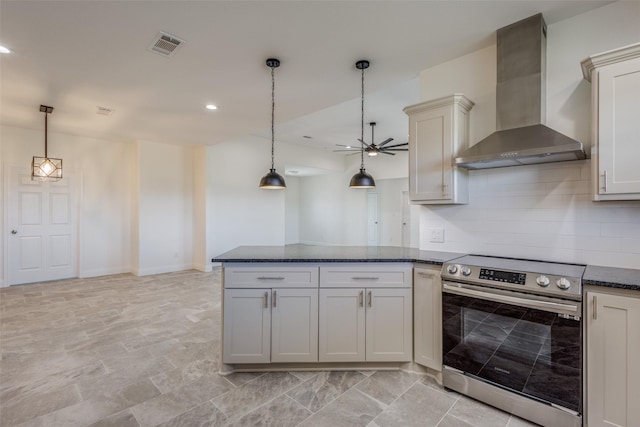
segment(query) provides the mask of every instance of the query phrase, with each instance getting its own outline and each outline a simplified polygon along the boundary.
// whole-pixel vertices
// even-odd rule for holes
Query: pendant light
[[[271,120],[271,170],[264,176],[263,176],[260,182],[259,187],[263,189],[284,189],[286,186],[284,178],[276,172],[274,165],[274,120],[275,102],[274,100],[275,90],[274,69],[280,66],[280,60],[273,58],[266,59],[266,65],[271,68],[271,72],[272,88],[271,93],[272,97]]]
[[[372,176],[365,171],[364,162],[364,84],[364,70],[369,67],[369,61],[365,60],[360,60],[355,63],[357,69],[361,70],[361,139],[360,137],[361,164],[360,171],[354,175],[351,179],[349,187],[352,188],[375,188],[375,182]]]
[[[58,181],[62,179],[62,159],[52,158],[48,158],[48,152],[47,135],[48,131],[47,126],[47,120],[48,114],[52,113],[54,107],[40,105],[40,112],[45,112],[45,153],[44,157],[33,156],[31,167],[32,170],[31,179],[35,181]]]

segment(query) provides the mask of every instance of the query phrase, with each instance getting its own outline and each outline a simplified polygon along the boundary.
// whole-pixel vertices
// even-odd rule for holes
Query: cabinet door
[[[451,199],[450,195],[452,180],[452,106],[446,106],[441,108],[434,109],[414,114],[410,118],[409,155],[409,181],[410,199],[415,200],[436,200]]]
[[[640,390],[640,298],[626,297],[588,291],[587,296],[587,408],[588,425],[592,427],[601,426],[637,426],[640,419],[640,406],[639,402]]]
[[[269,306],[270,298],[270,289],[224,289],[223,363],[270,363],[270,352],[271,310]]]
[[[638,118],[638,99],[640,99],[640,57],[632,60],[616,63],[602,68],[597,74],[598,96],[599,101],[598,110],[598,148],[599,194],[603,195],[612,194],[630,194],[635,193],[640,198],[640,169],[637,161],[640,157],[640,122]]]
[[[279,288],[272,291],[272,321],[271,362],[318,362],[318,289],[283,289]]]
[[[412,361],[412,292],[411,288],[395,289],[366,289],[366,361]]]
[[[424,268],[414,268],[414,339],[415,351],[414,358],[415,362],[438,371],[442,371],[442,296],[440,271]]]
[[[319,290],[319,361],[324,362],[348,362],[365,360],[365,309],[364,304],[365,290],[361,288],[334,289],[328,288]]]

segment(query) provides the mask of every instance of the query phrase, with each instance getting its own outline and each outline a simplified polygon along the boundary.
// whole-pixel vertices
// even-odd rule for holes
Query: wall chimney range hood
[[[581,143],[558,132],[544,125],[545,114],[546,70],[546,25],[541,14],[538,14],[497,30],[497,52],[496,125],[497,131],[460,154],[454,161],[455,165],[469,169],[483,169],[583,159],[586,157]]]

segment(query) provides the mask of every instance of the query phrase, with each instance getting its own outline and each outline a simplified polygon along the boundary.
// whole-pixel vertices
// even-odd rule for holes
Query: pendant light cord
[[[360,137],[361,145],[361,170],[365,169],[364,168],[364,136],[364,68],[361,69],[361,139]]]
[[[271,120],[271,169],[274,170],[274,129],[275,107],[275,86],[274,71],[274,67],[271,67],[272,88],[271,93],[272,97]]]
[[[45,158],[48,158],[48,145],[47,141],[48,129],[48,122],[47,117],[48,119],[48,114],[49,113],[45,112]]]

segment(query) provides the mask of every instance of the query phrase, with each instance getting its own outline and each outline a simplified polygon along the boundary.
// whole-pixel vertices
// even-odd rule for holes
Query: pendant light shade
[[[263,176],[260,182],[259,187],[263,189],[282,189],[286,188],[285,179],[277,173],[274,164],[274,129],[275,107],[275,90],[274,69],[280,66],[280,60],[273,58],[266,59],[266,65],[271,68],[272,91],[271,92],[272,97],[271,120],[271,170],[264,176]]]
[[[360,171],[351,178],[349,187],[352,188],[364,189],[369,188],[375,188],[375,182],[372,176],[365,171],[364,162],[364,70],[369,67],[369,61],[365,60],[358,60],[355,65],[357,69],[361,70],[361,136],[360,140],[361,144],[360,148],[361,154],[361,162]]]
[[[48,114],[52,113],[53,107],[41,105],[40,108],[40,112],[45,112],[45,153],[44,157],[33,156],[31,167],[31,179],[35,181],[58,181],[62,179],[62,159],[52,158],[48,158],[48,147],[47,138],[48,130],[47,126],[48,122],[47,120]]]
[[[272,168],[266,175],[261,178],[259,187],[265,189],[282,189],[286,188],[286,185],[284,179],[281,175],[277,173],[275,169]]]
[[[372,176],[366,172],[364,168],[360,168],[360,172],[357,173],[351,178],[349,188],[375,188],[375,182]]]

